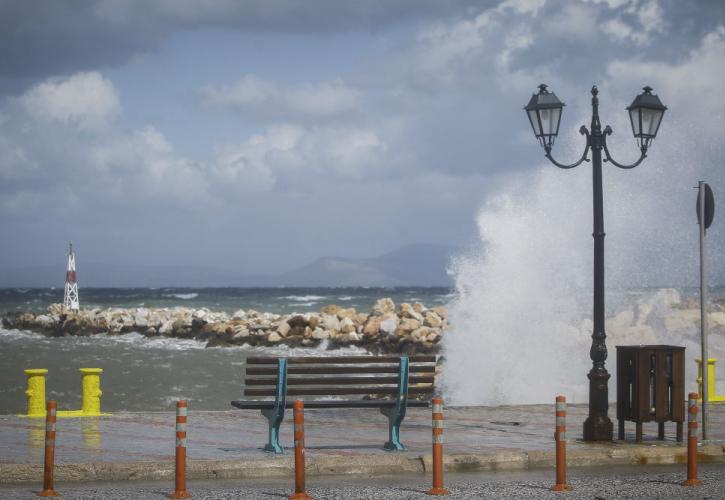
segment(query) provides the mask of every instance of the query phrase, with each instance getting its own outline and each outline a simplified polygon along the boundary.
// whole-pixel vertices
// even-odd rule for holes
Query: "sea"
[[[231,400],[240,398],[246,357],[250,355],[284,355],[367,354],[361,348],[327,351],[325,345],[315,349],[262,348],[242,347],[205,349],[205,342],[190,339],[148,338],[136,333],[113,335],[100,334],[90,337],[70,337],[50,338],[34,332],[0,328],[0,414],[23,413],[26,409],[24,368],[45,368],[49,370],[46,389],[48,399],[57,399],[60,409],[78,409],[81,402],[80,367],[102,368],[102,409],[109,412],[128,411],[162,411],[172,409],[177,399],[188,399],[191,407],[198,410],[228,410]],[[137,307],[170,308],[176,307],[203,308],[231,313],[239,309],[278,313],[313,312],[329,304],[352,307],[361,312],[368,312],[379,298],[389,297],[396,302],[420,302],[429,307],[447,304],[453,297],[453,289],[416,287],[384,288],[80,288],[81,308]],[[19,311],[44,312],[50,304],[63,302],[63,288],[28,289],[0,289],[0,313]]]
[[[445,304],[450,310],[452,327],[443,338],[444,365],[441,386],[453,404],[495,405],[550,402],[553,394],[566,393],[573,402],[586,403],[591,327],[591,289],[569,294],[576,300],[562,302],[553,295],[515,283],[493,289],[488,282],[469,287],[459,282],[458,288],[176,288],[80,289],[81,308],[190,307],[232,313],[239,309],[278,313],[314,312],[331,303],[368,313],[379,298],[390,297],[396,304],[420,302],[429,307]],[[138,333],[51,338],[31,331],[0,328],[0,414],[21,414],[26,408],[24,368],[47,368],[47,398],[57,400],[61,410],[80,409],[81,389],[80,368],[102,368],[102,410],[109,412],[171,411],[179,398],[188,400],[191,408],[199,410],[230,410],[230,401],[241,398],[246,357],[253,355],[368,355],[366,351],[356,346],[333,350],[325,343],[314,348],[262,347],[243,346],[206,348],[201,340],[143,336]],[[699,356],[699,328],[693,319],[685,329],[669,331],[666,325],[686,307],[690,316],[699,298],[699,289],[691,287],[655,287],[647,288],[607,289],[608,366],[611,375],[610,400],[616,398],[615,355],[613,341],[629,344],[658,343],[687,346],[686,376],[687,390],[696,390],[694,358]],[[23,311],[42,312],[51,304],[62,302],[63,289],[12,289],[0,289],[0,313]],[[612,336],[616,322],[631,321],[648,310],[647,323],[657,335],[655,341],[636,327],[625,338]],[[725,336],[722,329],[710,332],[710,357],[725,358]],[[725,287],[712,287],[710,297],[720,311],[725,300]],[[725,364],[717,367],[716,376],[720,388],[725,382]]]

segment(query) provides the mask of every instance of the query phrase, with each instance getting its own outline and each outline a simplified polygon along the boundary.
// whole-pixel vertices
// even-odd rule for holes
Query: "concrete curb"
[[[307,454],[306,475],[365,475],[415,473],[421,474],[432,470],[432,455],[414,457],[402,454],[390,455],[335,455],[313,456]],[[142,480],[146,481],[165,480],[172,481],[174,476],[174,462],[139,461],[133,462],[62,463],[55,466],[55,480],[61,482]],[[571,467],[641,464],[674,464],[686,462],[686,448],[682,446],[619,446],[605,443],[601,449],[592,450],[568,451],[567,462]],[[294,465],[292,456],[232,460],[188,460],[187,465],[187,479],[192,480],[293,477]],[[449,472],[465,472],[498,471],[553,468],[555,463],[555,452],[542,451],[500,450],[486,453],[454,454],[444,455],[444,469]],[[18,483],[37,482],[42,480],[43,468],[41,464],[14,464],[0,463],[0,483]],[[700,462],[725,462],[725,447],[709,444],[699,447],[698,458]]]

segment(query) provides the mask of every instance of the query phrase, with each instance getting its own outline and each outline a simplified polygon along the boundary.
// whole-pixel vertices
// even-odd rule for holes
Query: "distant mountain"
[[[276,280],[278,285],[295,286],[433,286],[449,286],[453,283],[446,271],[450,257],[456,249],[444,245],[426,244],[411,244],[377,257],[360,259],[333,257],[322,257],[307,265],[279,276]]]
[[[90,287],[246,287],[290,286],[321,287],[364,286],[450,286],[453,282],[446,272],[450,257],[456,249],[445,245],[429,244],[411,244],[377,257],[358,259],[338,257],[322,257],[305,266],[275,276],[261,275],[244,275],[234,271],[202,266],[158,266],[124,265],[78,262],[79,285]],[[54,266],[37,266],[14,269],[0,269],[0,288],[15,287],[61,287],[65,278],[65,269]]]

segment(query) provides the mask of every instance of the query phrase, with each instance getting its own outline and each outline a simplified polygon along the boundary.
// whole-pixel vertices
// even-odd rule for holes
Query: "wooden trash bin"
[[[658,423],[658,439],[664,439],[664,423],[668,421],[676,422],[676,437],[678,442],[682,441],[683,422],[685,417],[684,368],[685,347],[664,345],[639,345],[635,346],[617,346],[617,402],[618,438],[623,441],[625,420],[636,422],[636,442],[642,442],[642,423],[654,421]]]

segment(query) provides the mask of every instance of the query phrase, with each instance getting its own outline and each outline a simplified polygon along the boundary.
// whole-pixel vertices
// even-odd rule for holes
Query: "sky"
[[[522,109],[542,81],[566,103],[556,153],[564,161],[576,159],[582,141],[575,131],[587,120],[591,85],[599,86],[602,121],[614,128],[610,149],[622,163],[638,157],[624,108],[648,84],[669,108],[647,161],[664,163],[673,151],[697,164],[688,180],[710,175],[717,198],[725,156],[722,145],[725,104],[725,3],[717,0],[506,0],[502,1],[372,0],[359,2],[332,0],[150,0],[22,1],[0,0],[0,225],[3,235],[0,256],[4,268],[63,263],[68,240],[73,240],[81,261],[153,265],[205,265],[254,274],[284,272],[322,256],[371,257],[410,243],[439,243],[464,248],[480,240],[477,216],[487,204],[548,166]]]

